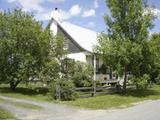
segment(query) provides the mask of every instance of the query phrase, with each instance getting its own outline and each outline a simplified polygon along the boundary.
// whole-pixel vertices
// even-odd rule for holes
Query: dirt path
[[[144,102],[133,107],[123,109],[111,110],[87,110],[70,107],[63,105],[53,103],[41,102],[37,102],[29,100],[19,99],[12,98],[8,97],[0,96],[1,99],[11,100],[12,101],[20,103],[27,103],[40,106],[44,108],[43,109],[35,110],[23,108],[19,108],[9,104],[4,104],[0,103],[0,106],[8,110],[15,115],[15,117],[19,118],[21,120],[160,120],[160,100]]]
[[[27,103],[35,105],[37,105],[43,108],[44,109],[35,110],[23,108],[15,107],[14,105],[8,104],[1,104],[0,102],[0,106],[9,111],[13,114],[15,115],[15,117],[20,119],[21,120],[81,120],[86,119],[86,120],[90,119],[93,115],[94,114],[90,110],[86,110],[70,107],[64,105],[52,103],[45,102],[41,102],[37,101],[37,102],[29,100],[20,99],[12,98],[8,97],[0,96],[1,99],[9,100],[14,102],[23,103]]]

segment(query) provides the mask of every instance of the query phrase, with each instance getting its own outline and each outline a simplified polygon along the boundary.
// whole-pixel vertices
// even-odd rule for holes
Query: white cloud
[[[81,13],[81,9],[83,9],[77,4],[75,5],[73,5],[70,9],[69,11],[72,16],[76,16],[80,14]]]
[[[152,9],[153,14],[154,14],[157,19],[160,19],[160,10],[156,8]]]
[[[59,13],[58,18],[59,16],[59,20],[67,20],[71,18],[79,15],[80,13],[81,15],[81,7],[78,5],[74,5],[67,11],[66,11],[59,9],[58,11]],[[42,21],[45,20],[49,20],[51,17],[51,12],[54,12],[51,10],[44,10],[46,11],[38,12],[37,13],[35,17],[37,19]]]
[[[99,8],[98,0],[94,0],[94,6],[95,10],[97,8]]]
[[[21,6],[22,8],[22,10],[26,11],[31,12],[35,11],[35,17],[37,20],[41,20],[41,21],[45,20],[49,20],[51,17],[51,10],[43,8],[42,5],[43,4],[47,1],[48,2],[54,3],[65,2],[65,0],[6,0],[10,3],[11,3],[15,2]],[[66,17],[66,14],[65,15]]]
[[[65,0],[7,0],[9,3],[16,2],[21,5],[23,10],[26,11],[32,12],[30,11],[34,10],[40,12],[41,12],[45,11],[43,7],[42,8],[42,4],[46,2],[46,1],[49,2],[54,3],[65,2]]]
[[[81,14],[81,12],[82,8],[77,4],[75,5],[74,5],[68,10],[70,11],[67,11],[59,10],[59,14],[61,14],[59,16],[61,20],[67,20],[75,16],[77,16]]]
[[[22,10],[30,12],[34,12],[35,16],[36,19],[44,21],[42,20],[49,20],[51,15],[52,10],[47,8],[45,8],[42,6],[46,1],[51,3],[55,3],[55,4],[60,2],[64,2],[67,0],[6,0],[10,3],[13,3],[14,2],[20,5],[22,9]],[[71,18],[80,15],[78,16],[87,17],[94,16],[95,14],[95,9],[92,9],[84,10],[82,14],[82,7],[78,4],[74,4],[76,5],[73,5],[70,9],[66,11],[62,10],[60,10],[60,19],[65,20],[67,20]],[[99,1],[95,0],[94,3],[94,8],[95,8],[99,7],[98,2]],[[91,23],[90,24],[91,26]]]
[[[153,8],[149,7],[145,9],[144,10],[143,15],[150,13],[152,13],[154,17],[155,17],[160,20],[160,10],[156,8]]]
[[[83,12],[82,17],[88,17],[96,15],[95,14],[95,10],[93,9],[89,9],[91,10],[87,10]]]
[[[88,26],[93,28],[94,26],[95,28],[95,23],[94,22],[90,22],[89,21]]]
[[[31,12],[32,10],[39,11],[40,11],[40,12],[44,10],[42,6],[40,5],[45,1],[41,0],[8,0],[9,3],[16,2],[21,5],[23,10],[26,11],[27,11]]]

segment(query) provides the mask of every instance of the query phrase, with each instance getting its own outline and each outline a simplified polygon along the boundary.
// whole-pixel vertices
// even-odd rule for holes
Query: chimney
[[[57,7],[56,9],[55,7],[54,11],[51,12],[51,18],[55,19],[56,21],[60,21],[60,13]]]
[[[53,36],[57,35],[58,30],[57,23],[58,22],[60,21],[60,14],[58,8],[55,8],[51,13],[51,18],[53,18],[54,19],[51,24],[50,28],[51,32],[52,30]]]

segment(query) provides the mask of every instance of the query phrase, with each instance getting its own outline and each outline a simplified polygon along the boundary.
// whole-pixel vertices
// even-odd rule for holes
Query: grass
[[[83,108],[92,109],[101,109],[118,108],[122,108],[130,106],[134,105],[132,104],[135,103],[140,102],[146,100],[151,100],[160,99],[160,86],[156,85],[154,87],[150,88],[147,90],[128,90],[128,92],[124,94],[113,94],[99,95],[95,97],[85,98],[81,98],[75,101],[65,101],[61,103],[65,104],[75,106]]]
[[[13,97],[27,99],[38,101],[45,101],[50,102],[54,100],[48,95],[48,89],[44,87],[35,87],[37,88],[29,87],[29,88],[23,85],[19,85],[16,89],[15,91],[12,91],[9,87],[8,85],[1,85],[0,88],[0,94],[4,96]]]
[[[153,100],[160,99],[160,85],[155,85],[147,90],[138,90],[130,89],[124,94],[115,94],[117,93],[109,94],[99,94],[98,92],[96,97],[82,98],[80,98],[75,101],[66,101],[60,102],[60,103],[78,107],[90,109],[101,109],[118,108],[122,108],[126,107],[131,106],[135,103],[140,102],[146,100]],[[18,87],[14,92],[9,89],[10,88],[6,86],[2,86],[1,88],[0,86],[0,91],[1,95],[12,97],[27,99],[42,101],[52,102],[56,102],[48,96],[48,91],[47,89],[43,87],[39,87],[34,89],[30,88],[27,88],[23,86]]]
[[[3,108],[0,107],[0,120],[16,120],[14,116],[9,112],[8,111],[3,109]]]

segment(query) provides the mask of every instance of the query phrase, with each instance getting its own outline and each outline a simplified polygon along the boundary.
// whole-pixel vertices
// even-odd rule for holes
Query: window
[[[64,43],[64,50],[68,50],[68,46],[69,48],[68,44],[68,40],[69,39],[65,38]]]

